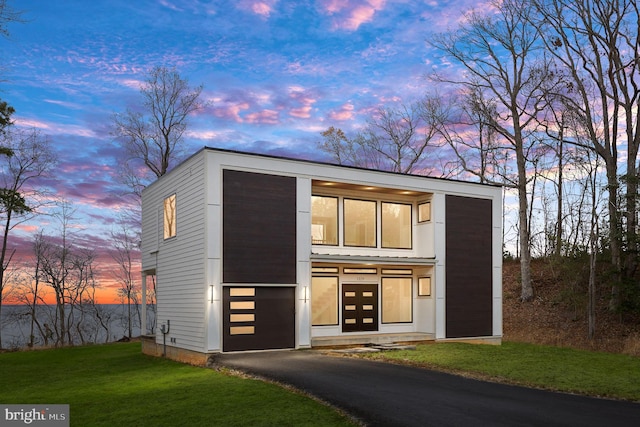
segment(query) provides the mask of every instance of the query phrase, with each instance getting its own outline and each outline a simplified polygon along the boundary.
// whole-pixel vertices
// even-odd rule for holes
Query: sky
[[[79,238],[99,254],[98,273],[102,285],[101,302],[113,302],[116,285],[111,278],[115,267],[109,258],[117,215],[126,207],[122,196],[126,190],[118,180],[118,165],[123,162],[124,152],[109,132],[113,114],[140,105],[139,89],[147,71],[156,66],[174,68],[194,86],[203,85],[202,98],[208,106],[192,118],[185,139],[186,153],[192,153],[205,146],[315,160],[329,160],[317,147],[322,131],[332,126],[356,132],[378,107],[413,102],[430,90],[427,74],[434,70],[445,71],[452,66],[426,43],[431,35],[455,28],[466,9],[483,7],[482,1],[356,0],[315,0],[301,1],[267,0],[212,1],[194,0],[58,0],[8,0],[14,8],[23,12],[23,22],[9,24],[10,37],[0,40],[3,67],[0,71],[0,97],[15,108],[15,126],[38,129],[54,146],[59,159],[52,187],[57,196],[69,201],[75,210],[74,221]],[[42,217],[18,227],[9,244],[26,254],[34,231],[40,228],[52,233],[56,225],[50,217]]]

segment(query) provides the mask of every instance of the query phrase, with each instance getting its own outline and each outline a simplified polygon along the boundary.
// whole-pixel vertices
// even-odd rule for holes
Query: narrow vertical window
[[[425,277],[420,277],[418,280],[418,296],[431,296],[431,279],[430,275]]]
[[[412,205],[404,204],[382,202],[382,220],[381,224],[382,230],[382,248],[411,249],[412,245],[412,214],[411,216]]]
[[[431,221],[431,203],[429,202],[423,202],[425,203],[420,203],[418,206],[418,222],[426,222]]]
[[[176,195],[174,194],[164,199],[163,213],[164,221],[164,239],[168,239],[176,236]]]
[[[372,201],[344,199],[344,246],[376,247],[376,202]]]
[[[312,196],[312,244],[325,245],[338,245],[338,199],[334,197],[316,196]]]

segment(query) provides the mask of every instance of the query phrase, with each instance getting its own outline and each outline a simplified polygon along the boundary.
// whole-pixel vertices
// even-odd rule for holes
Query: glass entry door
[[[342,308],[343,332],[378,331],[378,284],[343,284],[342,289]]]

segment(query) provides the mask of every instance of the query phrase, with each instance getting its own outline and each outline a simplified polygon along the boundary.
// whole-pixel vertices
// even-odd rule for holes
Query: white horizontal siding
[[[205,173],[203,153],[199,153],[177,167],[170,173],[158,180],[143,192],[143,261],[143,269],[155,268],[156,273],[158,325],[166,324],[170,320],[170,330],[166,337],[166,344],[196,351],[205,351],[205,310],[206,294],[205,289],[205,196],[204,181]],[[162,234],[162,205],[164,198],[176,194],[176,237],[164,240]],[[163,337],[159,327],[156,334],[158,342],[162,342]],[[155,219],[152,214],[145,214],[147,210],[156,212]],[[154,236],[157,240],[157,247],[154,247]]]

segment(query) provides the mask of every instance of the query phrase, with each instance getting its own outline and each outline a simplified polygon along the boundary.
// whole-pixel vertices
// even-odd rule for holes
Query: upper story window
[[[416,218],[424,220],[425,215],[430,219],[430,202],[412,203],[410,199],[394,201],[390,200],[370,199],[366,196],[361,199],[357,196],[333,194],[335,195],[311,195],[311,229],[312,245],[318,245],[409,250],[413,249],[413,228]]]
[[[164,199],[163,208],[163,221],[164,239],[168,239],[176,236],[176,195],[174,194]]]
[[[423,202],[418,205],[418,222],[426,222],[431,221],[431,202]]]
[[[412,249],[412,205],[408,204],[404,204],[387,202],[382,202],[381,207],[381,231],[382,240],[381,244],[383,248]]]
[[[312,196],[312,243],[324,245],[338,245],[338,198],[334,197],[318,196]]]
[[[376,247],[376,201],[348,199],[344,198],[344,246]]]

